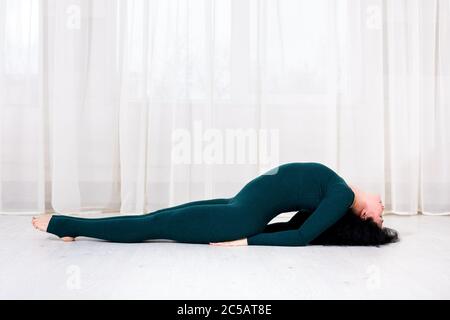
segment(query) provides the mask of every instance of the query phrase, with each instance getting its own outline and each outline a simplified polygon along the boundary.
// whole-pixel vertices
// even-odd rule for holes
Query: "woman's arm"
[[[298,229],[268,233],[264,232],[247,238],[248,245],[268,245],[291,246],[304,246],[314,239],[340,219],[346,212],[353,202],[354,194],[352,190],[346,183],[342,181],[335,184],[329,187],[325,196],[316,209]]]
[[[283,231],[290,230],[298,229],[311,213],[309,211],[302,209],[292,216],[290,220],[286,222],[280,222],[268,224],[264,229],[263,233],[267,233]],[[239,246],[248,245],[247,238],[242,239],[215,243],[210,243],[211,245],[220,246]]]

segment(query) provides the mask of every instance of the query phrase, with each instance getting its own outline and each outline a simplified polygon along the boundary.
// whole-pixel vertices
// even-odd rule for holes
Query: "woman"
[[[37,229],[57,235],[66,241],[72,241],[78,236],[85,236],[117,242],[140,242],[152,239],[166,239],[189,243],[200,243],[216,245],[261,245],[302,246],[310,244],[339,245],[378,245],[393,242],[399,238],[394,230],[382,227],[382,214],[384,207],[379,196],[366,193],[348,185],[338,174],[323,164],[312,162],[284,164],[269,171],[246,184],[234,197],[191,202],[142,215],[101,218],[81,218],[58,215],[46,215],[33,219],[33,224]],[[268,224],[278,214],[292,211],[299,211],[289,222]]]

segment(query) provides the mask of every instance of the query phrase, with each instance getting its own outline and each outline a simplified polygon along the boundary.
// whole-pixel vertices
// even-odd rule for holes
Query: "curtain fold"
[[[450,119],[450,2],[442,0],[341,0],[213,0],[0,0],[0,213],[27,213],[57,212],[67,214],[99,212],[141,213],[192,200],[232,196],[249,180],[279,164],[292,161],[316,161],[328,165],[350,182],[370,192],[381,194],[387,214],[450,214],[450,131],[447,125]]]

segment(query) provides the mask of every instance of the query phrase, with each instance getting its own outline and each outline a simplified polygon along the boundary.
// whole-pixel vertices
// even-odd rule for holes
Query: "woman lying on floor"
[[[234,246],[239,245],[270,245],[283,246],[328,245],[379,245],[398,241],[398,236],[395,230],[383,227],[382,215],[384,208],[380,196],[367,193],[347,184],[337,173],[323,164],[312,162],[298,162],[281,165],[250,181],[233,197],[190,202],[141,215],[100,218],[82,218],[60,215],[44,215],[33,219],[32,223],[37,229],[54,234],[66,241],[71,241],[80,235],[115,242],[140,242],[153,239],[167,239],[179,242]],[[298,211],[288,222],[267,224],[279,213]]]

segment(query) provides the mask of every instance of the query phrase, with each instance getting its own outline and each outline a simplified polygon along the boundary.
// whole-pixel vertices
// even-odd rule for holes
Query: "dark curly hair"
[[[384,227],[380,228],[372,219],[363,220],[355,214],[349,209],[346,214],[333,225],[309,243],[312,245],[329,245],[352,246],[377,246],[395,242],[399,240],[398,232],[393,229]],[[263,232],[273,232],[287,230],[298,229],[313,212],[306,210],[300,210],[291,218],[289,222],[269,224]]]

